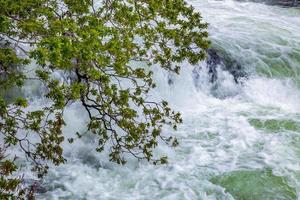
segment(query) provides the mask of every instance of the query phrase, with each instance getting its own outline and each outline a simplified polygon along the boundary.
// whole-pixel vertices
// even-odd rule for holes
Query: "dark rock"
[[[224,67],[223,70],[226,70],[230,72],[233,76],[236,83],[238,83],[238,81],[239,79],[247,76],[247,74],[244,70],[242,66],[237,60],[233,59],[233,57],[225,52],[220,52],[220,57],[223,58],[224,65],[222,66]]]
[[[206,64],[208,69],[209,77],[210,82],[213,83],[217,80],[217,67],[223,63],[221,57],[220,57],[215,49],[214,49],[211,48],[206,50],[207,54]],[[197,66],[199,67],[194,68],[193,73],[196,86],[198,84],[200,77],[199,71],[201,68],[201,66]]]
[[[236,1],[241,1],[245,2],[246,1],[260,3],[264,3],[270,5],[277,5],[287,7],[300,7],[300,0],[238,0]]]
[[[228,54],[224,51],[218,50],[211,48],[207,50],[207,58],[206,62],[209,69],[210,79],[211,82],[215,82],[217,79],[217,67],[221,67],[221,69],[230,72],[233,76],[236,83],[238,83],[239,78],[247,76],[246,75],[246,74],[243,70],[241,64],[234,60],[231,55]]]
[[[206,62],[209,69],[210,79],[211,82],[215,82],[217,79],[217,66],[221,64],[222,62],[222,61],[219,55],[218,55],[216,50],[214,49],[208,49],[207,52],[207,60]]]

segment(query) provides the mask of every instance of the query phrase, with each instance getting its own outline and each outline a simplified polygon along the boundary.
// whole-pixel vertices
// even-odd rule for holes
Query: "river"
[[[156,69],[155,77],[158,87],[151,94],[156,98],[160,97],[168,100],[173,108],[182,113],[184,121],[177,132],[171,132],[179,138],[180,145],[174,149],[161,145],[157,150],[157,154],[169,155],[169,164],[156,166],[130,158],[126,165],[122,166],[109,162],[105,154],[99,154],[93,151],[93,141],[89,138],[65,146],[65,152],[68,162],[58,167],[53,167],[41,185],[48,191],[39,194],[37,199],[120,200],[165,200],[224,199],[249,200],[300,199],[300,9],[275,6],[246,2],[203,0],[188,0],[202,15],[209,24],[209,31],[212,47],[238,64],[247,75],[236,83],[229,72],[221,65],[217,67],[218,78],[214,84],[210,82],[205,63],[201,63],[196,73],[193,67],[187,64],[182,67],[180,76],[172,78],[172,84],[168,84],[168,73]],[[66,109],[65,119],[71,125],[65,128],[66,134],[71,134],[85,126],[85,119],[79,106],[75,104]],[[197,72],[198,78],[194,79]]]

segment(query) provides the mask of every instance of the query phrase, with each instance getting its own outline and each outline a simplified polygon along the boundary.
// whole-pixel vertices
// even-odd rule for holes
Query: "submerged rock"
[[[215,49],[208,49],[207,52],[207,60],[206,62],[209,69],[210,79],[211,82],[215,82],[217,79],[217,69],[216,69],[218,65],[222,64],[222,60],[221,57],[220,57]]]
[[[227,71],[233,76],[236,83],[238,83],[239,78],[247,76],[246,75],[246,74],[243,70],[241,65],[228,54],[219,50],[212,48],[211,48],[207,50],[207,56],[206,63],[208,70],[210,82],[213,83],[218,79],[218,73],[217,69],[219,66],[222,70]],[[196,74],[195,78],[198,79],[199,75]],[[196,73],[197,69],[193,71]]]
[[[193,74],[194,84],[197,89],[204,92],[212,95],[217,98],[223,99],[229,97],[235,96],[239,93],[241,84],[243,82],[241,78],[247,77],[247,74],[242,67],[242,65],[237,61],[228,53],[221,49],[211,48],[207,50],[207,58],[205,62],[200,65],[196,66],[193,70]]]
[[[295,189],[289,185],[285,177],[278,176],[273,174],[271,170],[267,170],[247,171],[237,171],[233,172],[223,175],[215,177],[210,181],[217,185],[224,187],[226,192],[230,193],[235,199],[242,200],[275,200],[273,199],[282,200],[297,200],[297,193]]]
[[[247,77],[247,73],[244,70],[241,64],[230,55],[230,54],[223,50],[218,50],[217,53],[218,55],[221,59],[223,64],[221,65],[222,69],[223,70],[227,71],[231,74],[232,74],[236,83],[238,83],[238,81],[240,78]]]

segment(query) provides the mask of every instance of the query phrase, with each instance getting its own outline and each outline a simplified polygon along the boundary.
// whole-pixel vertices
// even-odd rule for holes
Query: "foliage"
[[[111,161],[122,164],[126,162],[124,155],[128,153],[140,159],[146,159],[155,163],[163,163],[167,161],[166,157],[158,158],[153,157],[153,151],[160,139],[175,147],[178,143],[175,137],[165,137],[162,133],[163,125],[170,125],[174,130],[182,121],[180,114],[172,110],[166,101],[158,102],[150,101],[147,97],[148,92],[155,86],[152,76],[151,66],[156,65],[172,73],[178,73],[183,62],[196,64],[205,57],[205,49],[209,46],[208,35],[206,31],[207,24],[202,22],[201,15],[183,0],[100,0],[96,3],[92,0],[0,0],[1,7],[0,14],[0,36],[1,40],[0,57],[0,90],[7,90],[14,87],[22,87],[25,81],[38,80],[46,87],[46,97],[53,103],[38,110],[28,111],[26,98],[17,98],[14,103],[7,103],[4,98],[0,96],[0,130],[6,147],[18,145],[35,164],[35,169],[39,171],[41,175],[48,171],[44,161],[51,161],[57,165],[65,161],[61,144],[65,140],[62,129],[65,124],[63,117],[63,112],[67,105],[73,102],[80,102],[88,114],[90,120],[84,133],[76,133],[77,137],[81,137],[86,134],[94,134],[98,142],[97,151],[102,152],[106,147],[110,149],[109,154]],[[30,77],[17,67],[25,66],[34,60],[38,65],[35,75]],[[60,71],[70,74],[71,82],[57,80],[52,75],[55,71]],[[34,142],[29,139],[35,135],[39,140]],[[74,138],[67,138],[71,143],[76,137],[74,133]]]
[[[24,199],[33,200],[34,198],[34,189],[33,187],[27,188],[20,188],[20,183],[21,185],[22,180],[20,177],[16,177],[12,175],[17,169],[17,167],[15,163],[14,164],[14,159],[11,160],[7,158],[8,157],[3,154],[5,153],[3,148],[0,148],[0,199],[19,199],[23,200]]]

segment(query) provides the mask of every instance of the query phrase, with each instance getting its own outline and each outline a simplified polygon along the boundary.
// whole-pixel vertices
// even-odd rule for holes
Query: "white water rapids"
[[[168,73],[158,71],[155,76],[158,86],[151,95],[167,99],[174,109],[180,111],[183,115],[184,122],[174,134],[179,138],[180,146],[174,149],[163,146],[157,149],[157,153],[167,155],[170,163],[165,166],[156,166],[130,158],[125,167],[109,162],[105,155],[94,152],[93,146],[88,139],[78,141],[72,145],[66,145],[65,152],[68,162],[58,167],[52,167],[42,184],[47,190],[38,195],[37,199],[112,200],[143,200],[162,199],[166,200],[221,199],[265,200],[270,199],[300,199],[300,57],[300,9],[292,8],[284,8],[256,3],[242,3],[229,0],[218,1],[210,0],[189,0],[188,2],[201,12],[205,21],[209,22],[209,32],[214,48],[224,52],[241,65],[248,75],[239,85],[235,83],[231,74],[218,68],[218,79],[215,86],[210,83],[205,66],[201,70],[196,85],[193,73],[193,67],[188,65],[182,67],[180,76],[173,78],[173,84],[168,85]],[[86,118],[78,105],[72,105],[66,110],[65,119],[71,125],[65,128],[65,132],[70,135],[84,127]]]

